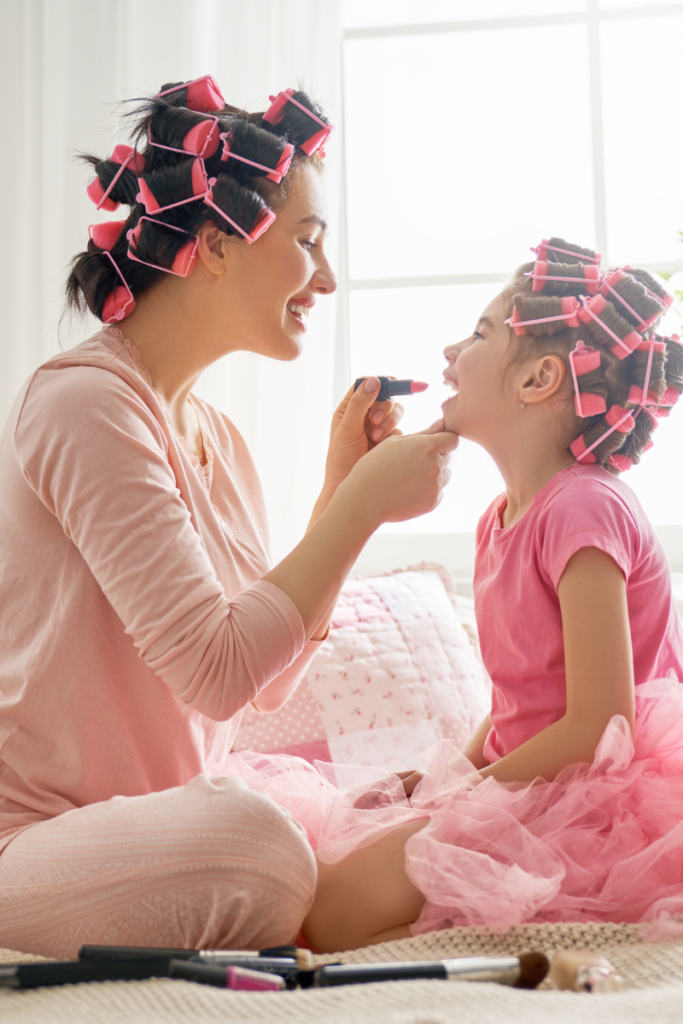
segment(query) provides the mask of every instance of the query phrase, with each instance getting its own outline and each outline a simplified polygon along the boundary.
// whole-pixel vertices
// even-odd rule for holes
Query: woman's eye
[[[483,336],[480,332],[476,331],[474,333],[473,331],[473,336],[474,340],[483,338]]]
[[[310,239],[305,239],[307,240],[302,240],[301,244],[305,247],[310,249],[311,248],[318,248],[317,243]]]

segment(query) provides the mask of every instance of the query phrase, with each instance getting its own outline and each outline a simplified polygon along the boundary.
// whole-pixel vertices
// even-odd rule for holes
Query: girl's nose
[[[454,343],[449,345],[444,348],[443,352],[445,359],[449,362],[453,362],[456,358],[459,351],[458,344]]]

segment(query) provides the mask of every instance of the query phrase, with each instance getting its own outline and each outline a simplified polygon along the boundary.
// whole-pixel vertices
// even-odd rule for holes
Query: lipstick
[[[222,988],[245,991],[281,991],[286,987],[285,980],[278,976],[236,966],[223,966],[208,964],[187,960],[171,960],[168,974],[169,978],[178,978]]]
[[[380,382],[380,390],[375,401],[387,401],[394,397],[409,395],[419,393],[425,391],[429,385],[424,382],[407,379],[395,380],[385,376],[378,376],[377,378]],[[362,377],[355,380],[354,391],[368,378]]]

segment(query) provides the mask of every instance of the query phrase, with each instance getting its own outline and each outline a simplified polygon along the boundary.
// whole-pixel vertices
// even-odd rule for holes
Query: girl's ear
[[[564,362],[560,356],[553,354],[547,354],[533,362],[523,377],[519,389],[519,403],[529,404],[542,402],[556,394],[563,384],[566,374],[566,368]]]

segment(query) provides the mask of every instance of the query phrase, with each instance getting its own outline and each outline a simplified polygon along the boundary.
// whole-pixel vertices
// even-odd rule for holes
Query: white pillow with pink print
[[[461,747],[490,708],[488,679],[465,629],[458,620],[450,575],[441,566],[427,565],[382,576],[346,581],[335,610],[328,640],[322,645],[295,694],[279,712],[267,716],[247,707],[233,749],[295,754],[308,760],[375,766],[391,770],[425,766],[419,754],[441,738],[451,738]]]

